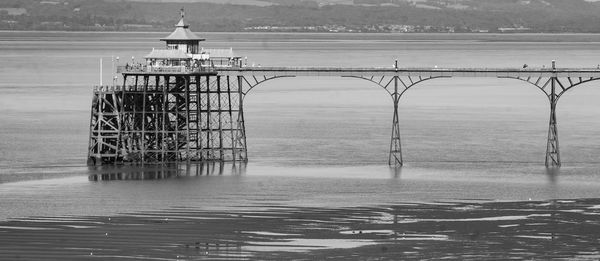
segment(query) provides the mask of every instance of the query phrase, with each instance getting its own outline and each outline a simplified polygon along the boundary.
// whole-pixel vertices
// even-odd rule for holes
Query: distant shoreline
[[[296,32],[198,32],[207,39],[207,43],[217,41],[283,41],[287,42],[302,41],[319,41],[332,40],[393,42],[432,41],[438,42],[451,41],[457,41],[485,43],[573,43],[600,44],[600,33],[370,33]],[[136,35],[145,38],[158,38],[162,35],[166,35],[170,32],[164,31],[75,31],[28,31],[0,30],[0,41],[11,41],[19,38],[28,39],[34,39],[38,36],[61,38],[66,37],[72,38],[80,35],[83,39],[86,35],[94,38],[113,37],[121,38],[125,35]],[[7,39],[2,39],[3,35]]]
[[[348,35],[600,35],[600,32],[596,33],[586,32],[582,33],[572,32],[556,32],[552,33],[544,32],[524,32],[520,33],[516,32],[509,33],[491,32],[486,33],[474,32],[460,32],[456,33],[434,32],[324,32],[302,31],[199,31],[199,33],[206,34],[230,34],[234,33],[245,34],[258,34],[256,33],[265,34],[325,34]],[[41,32],[64,33],[121,33],[126,34],[133,33],[137,34],[148,33],[168,33],[172,32],[166,29],[163,31],[99,31],[91,30],[87,31],[83,30],[0,30],[0,32]]]

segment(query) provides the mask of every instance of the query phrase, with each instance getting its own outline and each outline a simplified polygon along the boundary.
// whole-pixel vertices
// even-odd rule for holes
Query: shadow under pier
[[[90,167],[90,171],[94,172],[87,177],[91,181],[148,180],[157,180],[216,175],[241,175],[245,174],[246,167],[246,163],[238,163],[234,164],[214,161],[216,162],[211,162],[192,164],[174,164],[129,166],[116,166]]]

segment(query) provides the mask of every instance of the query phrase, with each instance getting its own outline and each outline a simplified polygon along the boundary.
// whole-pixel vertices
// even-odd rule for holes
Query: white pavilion
[[[207,49],[200,47],[200,43],[206,39],[200,37],[189,29],[189,25],[184,22],[184,13],[182,8],[180,21],[175,26],[175,30],[168,36],[159,40],[166,42],[166,49],[153,49],[149,54],[145,56],[147,66],[156,69],[180,68],[223,67],[242,67],[242,58],[234,53],[232,48],[226,49]]]

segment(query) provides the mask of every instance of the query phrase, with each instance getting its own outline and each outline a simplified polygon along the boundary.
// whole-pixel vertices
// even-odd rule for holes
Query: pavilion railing
[[[199,66],[152,66],[140,64],[135,64],[132,65],[117,66],[117,73],[193,73],[210,72],[214,72],[214,66],[203,66],[205,65]]]

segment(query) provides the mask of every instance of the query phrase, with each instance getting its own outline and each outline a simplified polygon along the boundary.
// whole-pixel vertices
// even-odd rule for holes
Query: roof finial
[[[185,12],[183,6],[180,10],[181,18],[184,18],[185,14]]]

